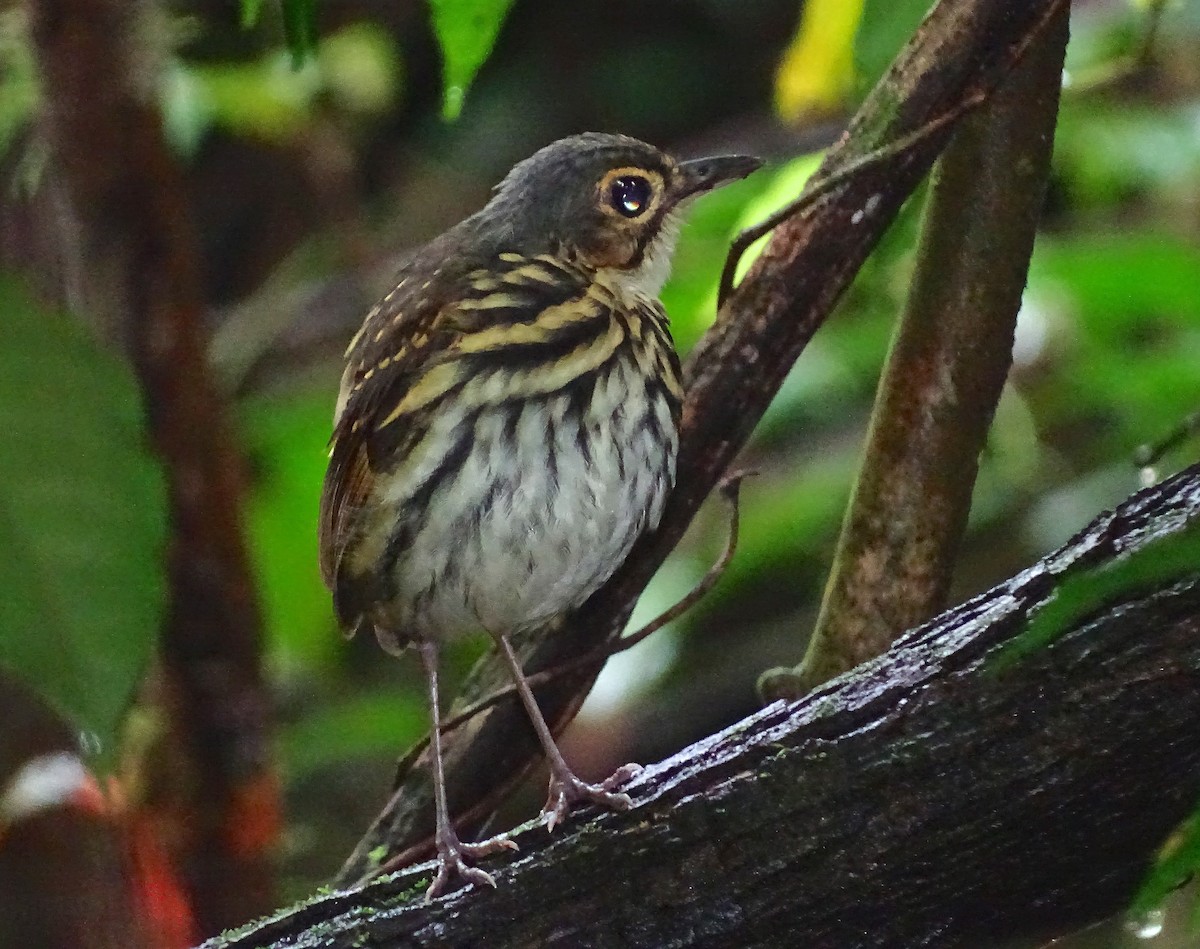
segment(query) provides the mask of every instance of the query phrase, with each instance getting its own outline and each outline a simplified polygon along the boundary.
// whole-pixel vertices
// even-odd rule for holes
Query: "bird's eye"
[[[628,218],[634,218],[642,214],[650,203],[652,188],[650,181],[644,177],[636,175],[626,175],[614,179],[609,186],[609,200],[615,211]]]

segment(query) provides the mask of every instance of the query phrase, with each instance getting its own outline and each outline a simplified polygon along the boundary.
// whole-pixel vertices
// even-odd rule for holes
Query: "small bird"
[[[556,141],[515,166],[480,210],[415,252],[399,270],[394,288],[371,310],[347,349],[320,512],[320,564],[340,621],[349,632],[373,628],[382,647],[393,654],[415,644],[428,676],[439,870],[427,896],[440,894],[454,878],[495,885],[491,876],[470,862],[513,843],[502,836],[479,844],[460,841],[448,815],[439,731],[438,654],[443,642],[481,630],[496,640],[545,753],[551,774],[546,812],[551,829],[580,800],[627,810],[631,799],[614,791],[633,772],[627,767],[599,785],[586,784],[571,771],[557,748],[509,641],[512,634],[539,627],[578,607],[615,572],[641,534],[656,527],[674,482],[682,393],[679,362],[658,295],[667,277],[684,207],[704,192],[753,172],[762,163],[748,156],[722,156],[679,162],[649,144],[621,135],[586,133]]]

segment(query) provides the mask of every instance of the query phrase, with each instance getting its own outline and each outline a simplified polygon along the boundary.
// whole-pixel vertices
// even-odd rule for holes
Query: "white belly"
[[[638,536],[657,525],[674,478],[678,436],[665,398],[648,401],[644,384],[629,366],[619,363],[600,382],[582,426],[566,394],[556,394],[518,408],[485,407],[474,420],[469,449],[455,473],[446,475],[429,501],[430,516],[412,524],[411,541],[392,566],[391,624],[402,637],[446,639],[478,631],[511,632],[542,623],[582,603],[621,565]],[[447,444],[468,420],[448,412],[426,442]],[[578,443],[586,437],[586,454]]]

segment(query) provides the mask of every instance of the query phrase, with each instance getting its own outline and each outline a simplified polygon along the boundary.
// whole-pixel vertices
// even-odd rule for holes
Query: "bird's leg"
[[[422,640],[417,644],[427,677],[432,733],[432,752],[436,819],[437,875],[425,894],[427,899],[433,899],[444,891],[456,875],[465,881],[496,886],[492,875],[467,863],[467,859],[477,859],[504,849],[518,849],[514,841],[502,836],[476,843],[465,843],[460,840],[449,818],[443,763],[438,686],[438,644],[432,640]]]
[[[516,688],[544,751],[551,774],[548,799],[543,812],[547,818],[548,829],[552,831],[566,816],[572,805],[581,801],[591,801],[615,810],[629,810],[633,805],[628,795],[613,792],[640,770],[640,765],[625,764],[606,780],[597,784],[586,783],[575,775],[562,756],[529,686],[520,663],[506,634],[492,633],[509,666]]]

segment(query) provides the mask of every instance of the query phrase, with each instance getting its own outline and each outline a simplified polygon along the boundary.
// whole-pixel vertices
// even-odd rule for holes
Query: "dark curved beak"
[[[700,158],[682,162],[678,164],[677,197],[679,199],[706,192],[731,181],[743,179],[763,165],[763,161],[756,157],[740,155],[730,155]]]

